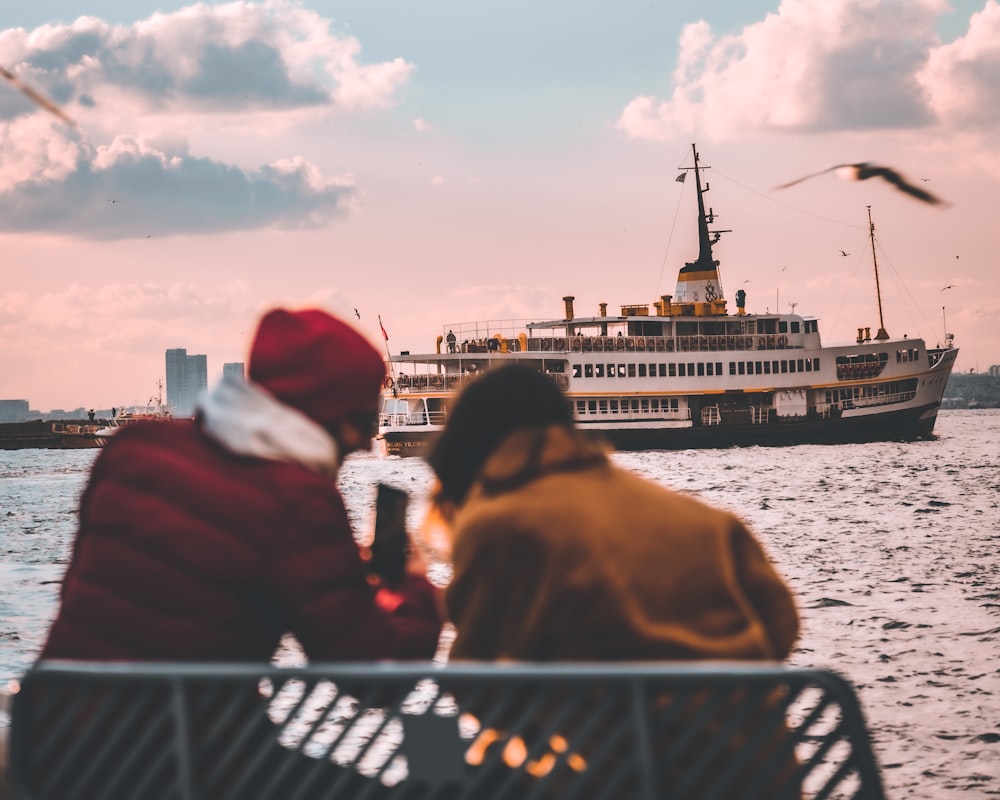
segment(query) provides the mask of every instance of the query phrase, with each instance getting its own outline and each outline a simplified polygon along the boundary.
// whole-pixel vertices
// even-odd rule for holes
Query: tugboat
[[[600,303],[597,316],[576,316],[573,296],[564,296],[564,317],[544,322],[480,321],[443,326],[433,353],[390,355],[377,434],[387,455],[420,455],[447,421],[449,406],[462,386],[486,370],[517,362],[552,376],[568,395],[579,428],[619,450],[681,449],[759,445],[778,446],[921,439],[932,437],[938,409],[958,353],[950,333],[943,346],[928,347],[921,338],[892,339],[884,326],[871,210],[868,216],[880,322],[874,337],[869,327],[859,327],[854,344],[826,348],[821,342],[817,319],[793,313],[747,313],[745,291],[735,292],[736,312],[729,313],[712,247],[726,231],[712,230],[714,211],[705,207],[701,160],[692,144],[695,180],[698,206],[699,254],[679,270],[675,293],[646,304],[621,305],[619,315],[608,315],[607,303]]]

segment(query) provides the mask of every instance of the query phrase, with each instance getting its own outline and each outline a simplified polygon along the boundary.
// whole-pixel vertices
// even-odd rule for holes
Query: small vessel
[[[104,438],[105,441],[118,430],[128,425],[138,421],[148,420],[159,421],[171,419],[172,415],[168,407],[163,403],[163,381],[157,381],[157,394],[150,397],[146,405],[141,411],[120,409],[106,426],[97,430],[96,435]]]
[[[726,231],[712,230],[714,211],[706,208],[697,147],[692,146],[697,196],[699,257],[680,268],[675,292],[648,304],[621,305],[619,315],[610,315],[604,302],[595,316],[577,316],[571,296],[564,297],[564,317],[542,322],[480,321],[443,326],[433,353],[390,355],[377,434],[387,455],[420,455],[447,420],[449,406],[462,386],[486,370],[517,362],[551,375],[567,393],[579,428],[621,450],[676,449],[759,445],[775,446],[920,439],[932,436],[938,410],[958,352],[949,333],[943,346],[928,347],[921,338],[893,339],[885,329],[870,208],[868,215],[880,324],[873,337],[870,327],[858,327],[855,342],[834,347],[821,344],[818,319],[794,313],[747,313],[745,291],[735,292],[736,313],[729,313],[712,247]]]
[[[110,421],[104,421],[104,425],[97,424],[93,421],[69,420],[60,421],[42,420],[0,424],[0,450],[41,449],[82,449],[103,447],[109,435],[105,432]]]
[[[61,421],[37,420],[14,423],[0,423],[0,450],[31,449],[83,449],[103,447],[114,434],[124,426],[140,420],[162,420],[172,418],[162,399],[162,382],[158,382],[158,393],[150,399],[142,410],[113,409],[113,416],[109,419],[97,419],[81,420],[65,420]]]

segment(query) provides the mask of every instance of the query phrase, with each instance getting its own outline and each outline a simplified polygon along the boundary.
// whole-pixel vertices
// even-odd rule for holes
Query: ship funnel
[[[599,305],[600,313],[598,314],[602,317],[607,317],[607,303],[602,301]]]
[[[575,298],[572,296],[564,296],[563,300],[565,304],[565,318],[567,321],[575,319],[574,318],[573,302]]]

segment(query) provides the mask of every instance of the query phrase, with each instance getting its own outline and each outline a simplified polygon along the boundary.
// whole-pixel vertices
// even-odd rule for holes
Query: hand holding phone
[[[386,585],[390,587],[398,584],[403,578],[406,571],[409,554],[409,538],[406,528],[406,513],[409,497],[406,492],[381,482],[377,488],[374,534],[370,549],[371,557],[369,563],[370,571],[379,576]]]

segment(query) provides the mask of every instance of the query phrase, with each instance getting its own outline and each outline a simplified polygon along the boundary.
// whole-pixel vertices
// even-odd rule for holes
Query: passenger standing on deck
[[[381,356],[357,331],[321,310],[274,310],[263,317],[251,349],[248,381],[225,380],[202,401],[195,419],[135,423],[115,433],[96,461],[81,501],[79,529],[61,593],[61,606],[42,654],[42,658],[206,661],[270,659],[283,632],[293,632],[311,660],[428,659],[434,654],[440,628],[433,586],[426,580],[420,560],[411,561],[409,574],[394,591],[373,586],[354,540],[336,481],[338,470],[348,453],[369,448],[376,422],[379,391],[386,373]]]
[[[452,531],[454,576],[445,596],[447,610],[458,631],[451,658],[505,660],[780,659],[787,657],[798,633],[798,617],[792,597],[755,538],[736,516],[657,485],[613,464],[602,448],[586,440],[574,426],[569,405],[555,381],[524,366],[510,366],[491,370],[464,389],[428,458],[439,479],[438,506]]]

